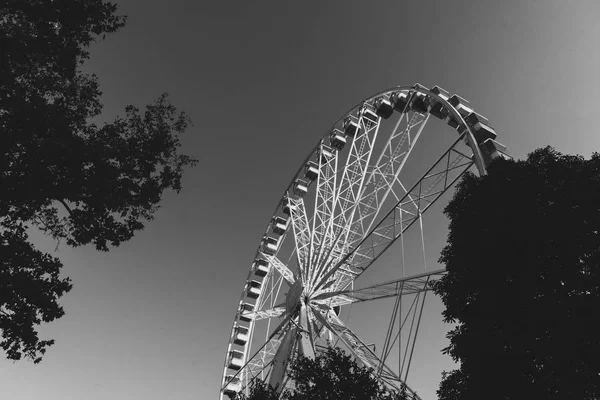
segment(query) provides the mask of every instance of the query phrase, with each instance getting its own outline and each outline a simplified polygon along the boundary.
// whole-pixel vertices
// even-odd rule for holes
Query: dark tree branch
[[[27,229],[35,225],[52,237],[66,240],[71,247],[92,244],[102,252],[129,240],[151,220],[166,190],[180,191],[183,168],[195,165],[195,160],[179,153],[180,143],[177,135],[186,131],[190,123],[186,115],[170,104],[165,93],[143,111],[130,105],[125,109],[125,117],[99,128],[91,121],[102,112],[101,92],[96,75],[82,72],[79,65],[89,57],[88,47],[96,39],[125,26],[126,18],[117,14],[115,0],[79,0],[57,1],[20,0],[11,2],[9,7],[1,6],[2,26],[0,33],[3,67],[0,91],[11,96],[0,96],[1,131],[0,150],[2,183],[0,187],[0,292],[0,307],[14,314],[0,327],[0,346],[10,359],[17,360],[23,357],[39,362],[51,340],[39,340],[37,332],[38,325],[61,317],[64,313],[57,300],[70,289],[70,282],[59,277],[62,265],[58,259],[36,250],[28,240]],[[153,177],[153,171],[160,165],[170,166],[169,173]],[[63,205],[69,216],[60,218],[57,201]]]

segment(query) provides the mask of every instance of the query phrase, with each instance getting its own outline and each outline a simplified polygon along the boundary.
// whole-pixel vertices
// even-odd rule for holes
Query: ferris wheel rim
[[[438,102],[444,105],[445,109],[458,121],[465,130],[464,134],[467,141],[470,143],[474,161],[480,175],[485,175],[486,169],[483,157],[475,138],[473,130],[460,113],[444,98],[424,87],[418,84],[411,86],[396,86],[378,92],[362,100],[352,107],[337,120],[331,126],[308,154],[286,187],[272,215],[275,216],[282,205],[287,194],[294,183],[295,178],[299,176],[306,164],[315,153],[326,136],[342,121],[364,105],[384,96],[388,96],[394,93],[406,92],[412,95],[419,93],[434,99]],[[222,396],[226,383],[227,362],[229,351],[231,347],[232,338],[230,337],[229,344],[224,367],[223,378],[220,391]],[[252,278],[252,268],[250,268],[246,281],[247,284]],[[246,293],[243,289],[240,298],[240,305],[243,301]],[[260,249],[255,252],[255,259],[261,255]],[[232,331],[235,329],[237,320],[235,318],[232,327]],[[267,224],[266,231],[268,233],[271,221]],[[254,321],[252,321],[250,330],[253,330]]]
[[[447,100],[423,86],[418,83],[412,86],[405,85],[392,87],[378,92],[365,98],[346,111],[344,114],[329,127],[321,137],[324,138],[342,121],[355,110],[364,104],[372,101],[382,96],[405,91],[419,93],[435,98],[438,102],[442,103],[455,118],[463,124],[469,134],[468,139],[471,145],[475,144],[474,133],[471,127],[465,121],[463,117]],[[301,171],[303,167],[319,146],[320,140],[311,150],[294,174],[283,193],[272,214],[275,214],[281,206],[286,191],[292,186],[294,179]],[[482,154],[477,145],[473,145],[474,156],[480,161],[476,161],[477,168],[480,175],[486,175],[486,168],[484,165]]]

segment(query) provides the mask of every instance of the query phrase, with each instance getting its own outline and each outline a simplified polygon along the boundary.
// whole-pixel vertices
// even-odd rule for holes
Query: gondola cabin
[[[510,160],[513,158],[507,154],[506,147],[500,143],[492,139],[486,139],[479,147],[482,153],[486,167],[494,160],[498,158],[502,158],[506,160]]]
[[[447,101],[459,112],[459,114],[464,118],[474,111],[473,110],[470,106],[469,102],[463,98],[455,94]]]
[[[277,252],[279,245],[278,239],[270,236],[267,236],[263,238],[262,243],[262,251],[267,254],[272,255],[273,255]]]
[[[307,194],[308,190],[308,183],[305,181],[300,179],[296,179],[293,186],[293,190],[294,194],[299,195],[297,196],[303,197]]]
[[[346,143],[346,138],[344,134],[336,129],[330,133],[330,143],[331,147],[337,149],[335,150],[341,151],[344,147]]]
[[[444,121],[448,114],[448,109],[440,102],[437,99],[431,98],[429,102],[428,110],[430,114]],[[434,86],[431,90],[431,92],[437,95],[443,99],[443,100],[448,101],[449,99],[449,92],[443,89],[438,86]]]
[[[388,100],[382,97],[382,98],[377,99],[374,104],[375,106],[376,114],[381,117],[385,119],[387,119],[393,114],[394,108],[391,102]]]
[[[235,395],[242,390],[242,385],[240,379],[231,375],[227,375],[226,380],[226,385],[223,391],[223,393],[231,398]]]
[[[410,101],[410,107],[412,110],[421,114],[426,114],[428,110],[428,106],[425,95],[421,93],[414,93]]]
[[[229,369],[236,370],[240,370],[243,365],[243,352],[241,351],[236,350],[232,350],[229,352],[228,361],[228,365]]]
[[[474,134],[476,142],[479,144],[489,139],[496,139],[497,136],[494,129],[490,125],[488,119],[480,115],[475,112],[471,112],[465,119],[465,121],[469,126],[472,130]]]
[[[260,296],[261,290],[261,283],[258,281],[254,281],[254,280],[248,283],[247,292],[248,297],[255,299],[256,299]]]
[[[233,338],[233,342],[238,345],[243,346],[248,342],[249,338],[248,328],[243,326],[236,326],[233,333],[234,337]]]
[[[288,225],[288,220],[285,218],[278,216],[273,219],[272,224],[272,229],[273,233],[280,235],[282,235],[286,232]]]
[[[252,304],[241,301],[239,309],[240,315],[239,320],[245,322],[250,322],[252,319],[245,316],[244,317],[244,313],[247,313],[253,311],[254,307]]]
[[[362,114],[363,121],[367,121],[371,123],[377,123],[379,118],[377,114],[374,111],[367,107],[365,107],[362,111],[361,116]]]
[[[344,121],[343,126],[343,130],[345,135],[350,137],[354,137],[358,132],[359,131],[359,127],[357,122],[353,121],[351,117],[347,117]]]
[[[269,263],[267,260],[263,259],[256,259],[253,266],[254,272],[255,275],[259,277],[264,277],[268,274],[269,270]]]
[[[408,103],[408,98],[407,94],[403,92],[398,92],[400,93],[394,93],[390,98],[390,100],[393,105],[395,110],[399,112],[404,112]]]
[[[305,177],[310,180],[312,181],[317,179],[319,175],[319,168],[318,164],[313,161],[309,161],[305,166]]]

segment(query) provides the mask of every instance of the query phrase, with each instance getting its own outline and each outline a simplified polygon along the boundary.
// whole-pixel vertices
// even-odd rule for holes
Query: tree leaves
[[[23,355],[37,361],[51,341],[39,341],[34,325],[61,317],[64,312],[57,304],[57,299],[71,288],[67,281],[59,279],[60,261],[36,251],[28,241],[26,228],[33,227],[71,246],[93,245],[104,252],[130,239],[152,219],[166,190],[181,191],[183,169],[196,165],[196,160],[179,152],[181,145],[177,135],[186,131],[191,123],[186,114],[177,110],[164,94],[142,112],[134,106],[127,107],[125,115],[99,127],[89,121],[102,112],[101,93],[96,75],[82,73],[78,66],[89,57],[88,46],[99,36],[114,32],[124,26],[127,17],[116,15],[116,5],[108,1],[95,0],[48,1],[42,0],[4,1],[0,7],[0,188],[0,235],[5,238],[0,266],[3,270],[1,286],[16,287],[2,298],[0,309],[4,311],[1,328],[5,341],[1,343],[10,359],[19,359]],[[36,283],[43,274],[19,273],[15,268],[25,271],[51,271],[48,284]]]
[[[240,394],[234,400],[273,400],[281,398],[287,400],[336,400],[340,399],[355,400],[402,400],[407,399],[406,395],[388,390],[374,377],[372,369],[360,365],[352,358],[339,348],[329,347],[326,351],[318,355],[313,359],[301,357],[293,361],[288,373],[293,383],[293,388],[284,390],[279,398],[277,391],[258,379],[252,382],[250,397]]]
[[[499,399],[535,398],[554,399],[565,398],[594,399],[600,396],[600,362],[589,354],[600,354],[600,343],[593,327],[600,325],[600,317],[596,310],[600,296],[600,157],[595,153],[589,161],[577,156],[563,155],[549,147],[532,152],[524,162],[498,161],[491,165],[488,176],[480,178],[468,174],[460,183],[454,197],[444,211],[451,221],[447,245],[442,252],[440,261],[446,265],[448,274],[434,285],[435,292],[440,295],[445,306],[443,314],[446,321],[460,324],[449,333],[450,345],[445,350],[462,367],[445,375],[438,393],[441,400],[478,398]]]
[[[57,302],[58,298],[71,289],[71,284],[69,278],[61,279],[59,275],[62,265],[58,259],[35,249],[28,240],[26,228],[22,223],[5,217],[0,223],[0,329],[2,333],[2,340],[0,345],[6,352],[9,359],[18,360],[23,356],[27,357],[38,363],[47,346],[54,344],[52,340],[40,341],[34,326],[43,322],[50,322],[64,315],[64,310]]]

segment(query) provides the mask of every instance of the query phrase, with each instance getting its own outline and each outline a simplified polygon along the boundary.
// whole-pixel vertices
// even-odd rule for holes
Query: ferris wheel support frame
[[[249,310],[244,304],[245,290],[241,295],[239,308],[232,330],[234,336],[238,319],[249,320],[250,339],[235,339],[249,345],[244,346],[240,361],[235,361],[235,376],[227,375],[229,357],[239,357],[239,351],[232,351],[233,335],[228,346],[220,394],[221,399],[226,388],[239,375],[246,383],[258,374],[281,391],[286,383],[286,369],[295,354],[312,357],[323,330],[336,337],[364,364],[374,368],[379,379],[391,386],[411,393],[415,399],[419,398],[405,383],[408,372],[396,374],[384,363],[399,334],[392,340],[392,333],[389,329],[381,358],[341,321],[334,309],[347,304],[409,294],[423,295],[413,346],[423,309],[428,282],[443,274],[443,270],[431,272],[357,290],[345,290],[368,268],[408,229],[418,220],[421,226],[421,239],[423,243],[422,214],[474,164],[481,176],[485,175],[486,164],[472,127],[458,109],[445,97],[418,84],[388,89],[366,99],[351,109],[330,129],[331,135],[348,134],[336,128],[343,119],[357,126],[343,170],[338,170],[338,152],[324,145],[323,140],[314,148],[294,176],[298,177],[315,153],[318,161],[317,194],[310,220],[302,196],[295,196],[299,177],[290,183],[278,204],[273,219],[277,214],[277,209],[287,207],[294,243],[294,251],[298,264],[298,273],[293,273],[278,256],[278,241],[269,237],[270,222],[254,259],[267,260],[269,268],[265,281],[271,283],[271,291],[264,296],[260,283],[250,280],[254,269],[250,270],[246,280],[248,289],[254,290],[256,302]],[[413,100],[423,99],[441,104],[459,135],[456,140],[409,190],[398,177],[429,117],[431,108],[425,112],[407,109]],[[375,115],[372,106],[393,93],[404,93],[407,99],[393,132],[373,169],[370,162],[382,117]],[[249,353],[256,321],[269,318],[265,343],[253,355]],[[397,202],[380,218],[379,212],[391,193]],[[284,303],[276,304],[283,283],[291,287]],[[284,321],[270,334],[270,322],[273,317],[284,317]],[[463,154],[456,146],[463,140],[470,148],[472,155]],[[275,285],[270,279],[274,270],[280,275]],[[404,117],[407,126],[395,136]],[[475,114],[468,106],[469,119]],[[287,233],[287,229],[280,238],[282,243]],[[408,140],[408,148],[403,147],[404,140]],[[393,190],[398,185],[403,193]],[[408,365],[413,357],[411,349]],[[417,133],[411,132],[418,124]]]

